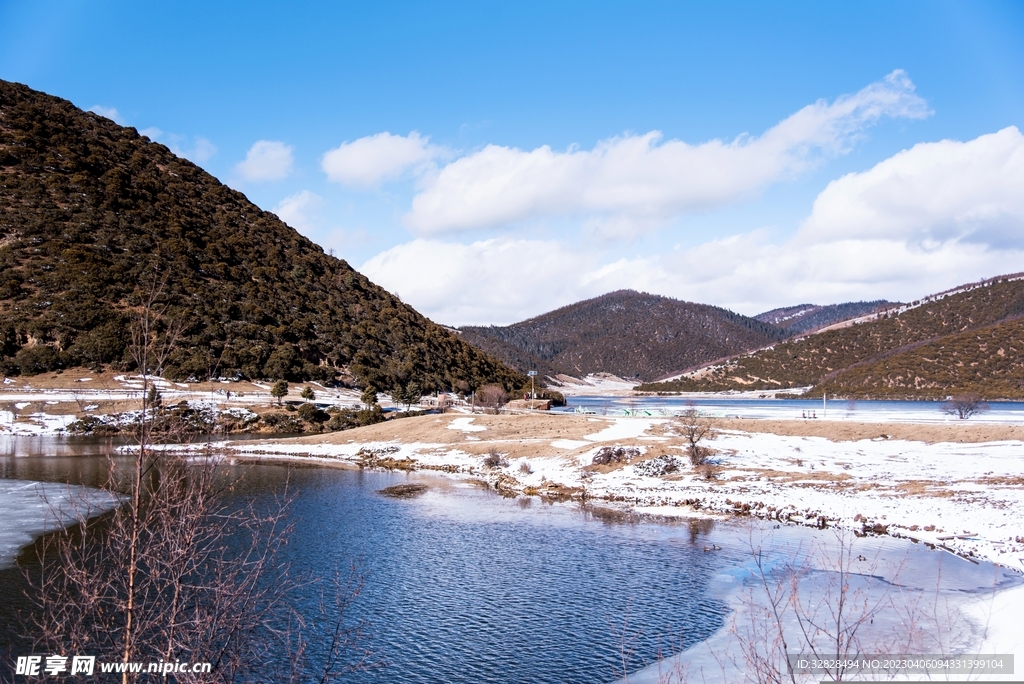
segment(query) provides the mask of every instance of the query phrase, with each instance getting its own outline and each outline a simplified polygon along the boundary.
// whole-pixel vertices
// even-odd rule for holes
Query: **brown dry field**
[[[403,443],[423,443],[441,445],[447,448],[456,447],[469,454],[485,454],[493,448],[512,458],[542,455],[571,455],[591,448],[596,445],[590,443],[577,449],[560,449],[549,446],[553,440],[564,439],[583,441],[583,436],[601,431],[613,423],[612,419],[548,413],[503,415],[447,413],[443,415],[430,415],[392,420],[378,424],[339,432],[292,438],[287,442],[299,444],[338,444],[397,441]],[[474,418],[472,425],[487,427],[484,431],[470,432],[448,428],[449,423],[460,418]],[[620,445],[644,444],[648,445],[660,443],[642,439],[621,439],[613,442]],[[661,431],[656,425],[648,434],[659,435]]]
[[[720,428],[755,433],[768,433],[785,436],[823,437],[832,441],[853,441],[878,438],[884,435],[888,438],[929,443],[946,442],[975,443],[1014,440],[1024,440],[1024,426],[964,422],[937,424],[892,423],[859,423],[843,421],[810,420],[715,419]]]
[[[679,449],[682,445],[680,438],[656,439],[672,428],[669,423],[656,424],[642,437],[610,440],[588,444],[575,449],[560,449],[549,446],[553,440],[583,440],[585,435],[599,432],[616,421],[612,418],[546,414],[498,415],[475,414],[472,424],[487,427],[485,431],[469,432],[447,428],[453,420],[471,417],[465,414],[451,413],[400,419],[347,431],[294,438],[289,442],[312,444],[338,444],[397,441],[403,443],[422,443],[456,446],[469,453],[485,453],[492,447],[512,457],[536,455],[540,445],[545,453],[569,455],[580,453],[601,444],[654,446],[649,453],[655,456],[659,451]],[[789,420],[715,419],[717,428],[754,433],[768,433],[786,436],[824,437],[833,441],[849,441],[878,438],[886,434],[887,438],[927,442],[982,442],[1008,440],[1024,440],[1024,427],[965,423],[929,425],[889,423],[855,423],[819,420]]]

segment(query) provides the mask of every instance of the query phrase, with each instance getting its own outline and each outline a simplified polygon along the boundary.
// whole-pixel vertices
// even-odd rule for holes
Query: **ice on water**
[[[57,528],[57,526],[70,524],[82,517],[88,518],[109,510],[116,504],[116,499],[109,493],[98,489],[54,483],[19,480],[0,480],[0,568],[10,567],[14,562],[20,550],[42,534]]]

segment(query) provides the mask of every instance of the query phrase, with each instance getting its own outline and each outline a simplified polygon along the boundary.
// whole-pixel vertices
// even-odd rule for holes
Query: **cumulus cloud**
[[[573,301],[578,293],[576,276],[592,267],[596,257],[556,241],[497,238],[468,244],[451,243],[438,240],[420,239],[393,247],[368,260],[358,269],[375,282],[395,293],[436,321],[451,324],[482,324],[512,322]],[[562,273],[571,274],[565,282],[560,282]]]
[[[1024,248],[1024,136],[1013,126],[966,142],[948,140],[919,144],[892,157],[861,173],[852,173],[830,183],[814,202],[813,211],[801,229],[800,238],[809,241],[823,241],[854,238],[897,238],[921,245],[937,244],[954,239],[1000,247]]]
[[[125,122],[116,108],[99,105],[95,105],[87,110],[109,119],[120,125],[125,125]]]
[[[165,132],[155,126],[139,130],[140,134],[149,138],[154,141],[165,144],[175,155],[185,158],[197,164],[207,161],[216,153],[217,149],[211,141],[204,137],[198,136],[187,136]]]
[[[302,190],[283,199],[273,210],[278,217],[289,225],[297,229],[306,230],[311,227],[308,212],[320,204],[323,200],[319,195],[307,190]]]
[[[429,139],[414,131],[407,136],[395,135],[385,132],[344,143],[324,154],[320,165],[330,180],[343,185],[364,188],[371,187],[387,180],[393,179],[412,169],[422,168],[424,164],[444,153],[444,149],[429,144]]]
[[[235,171],[242,179],[252,182],[260,182],[280,180],[286,177],[291,173],[293,165],[293,154],[294,148],[278,141],[259,140],[250,148],[244,160],[236,165]]]
[[[408,302],[436,320],[452,324],[509,324],[572,302],[626,287],[689,300],[715,304],[748,314],[802,302],[829,303],[876,298],[911,300],[967,282],[1021,270],[1024,253],[1024,136],[1013,127],[966,142],[948,141],[919,144],[864,171],[839,178],[819,194],[807,219],[791,238],[775,242],[767,230],[756,230],[710,240],[692,247],[645,256],[622,257],[591,243],[583,248],[561,241],[522,240],[502,237],[466,245],[422,238],[390,249],[367,262],[363,271],[386,287],[399,290]],[[423,278],[417,264],[432,263],[431,278]]]
[[[217,148],[211,141],[204,137],[197,136],[192,139],[192,144],[184,147],[178,146],[170,147],[175,153],[188,159],[193,162],[198,164],[208,160],[216,153]]]
[[[893,239],[860,239],[810,244],[770,242],[764,232],[752,231],[662,255],[614,259],[604,252],[584,251],[563,241],[522,240],[505,237],[465,244],[423,238],[391,248],[364,263],[359,270],[437,322],[455,325],[510,324],[571,303],[619,289],[633,289],[724,307],[750,315],[777,307],[805,302],[828,303],[886,298],[907,301],[984,277],[1019,271],[1024,250],[993,250],[984,245],[950,240],[928,248]],[[425,277],[423,263],[432,264]]]
[[[405,223],[422,235],[514,224],[532,218],[548,216],[612,216],[615,220],[602,222],[624,233],[657,219],[715,207],[754,194],[768,184],[803,171],[823,157],[846,152],[866,127],[884,117],[921,118],[931,114],[925,102],[914,93],[914,85],[903,71],[895,71],[881,81],[829,103],[823,100],[810,104],[757,137],[743,135],[731,141],[714,140],[694,145],[678,140],[665,140],[658,130],[641,135],[630,134],[602,141],[591,150],[570,149],[560,152],[545,146],[529,151],[494,144],[455,160],[424,180],[424,187],[414,198]]]

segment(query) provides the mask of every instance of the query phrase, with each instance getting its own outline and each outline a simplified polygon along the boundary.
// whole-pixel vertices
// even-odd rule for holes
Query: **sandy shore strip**
[[[1024,572],[1024,427],[1001,425],[967,424],[914,425],[812,421],[716,421],[718,436],[707,445],[715,450],[710,470],[691,467],[676,423],[670,419],[531,414],[510,416],[447,414],[402,419],[348,431],[289,439],[266,439],[218,444],[228,452],[244,457],[309,459],[320,462],[446,472],[482,480],[502,492],[600,502],[655,516],[743,515],[819,527],[834,527],[919,540],[967,558],[986,559]],[[594,466],[594,458],[603,447],[621,448],[625,461]]]

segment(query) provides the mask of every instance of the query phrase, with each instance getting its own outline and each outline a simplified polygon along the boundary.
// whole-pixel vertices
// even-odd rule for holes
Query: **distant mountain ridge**
[[[833,395],[860,398],[939,398],[958,393],[976,393],[992,399],[1024,399],[1024,274],[1011,274],[961,286],[906,304],[896,305],[862,317],[847,325],[792,339],[761,350],[698,369],[674,381],[640,386],[641,391],[777,390],[813,386],[810,396]]]
[[[0,81],[0,373],[40,373],[78,365],[131,369],[131,321],[152,289],[158,293],[157,305],[183,327],[164,371],[172,380],[211,375],[330,380],[338,376],[387,391],[415,382],[423,392],[500,383],[510,389],[523,386],[525,378],[426,318],[247,199],[195,165],[130,129],[20,84]]]
[[[780,341],[787,336],[786,330],[722,308],[628,290],[621,290],[570,305],[522,322],[500,327],[465,326],[459,329],[462,338],[521,371],[533,369],[544,375],[564,374],[578,376],[601,372],[649,381],[687,368]]]
[[[898,304],[884,300],[875,300],[826,305],[805,304],[775,309],[754,316],[755,319],[780,327],[793,335],[797,335],[898,305]]]

